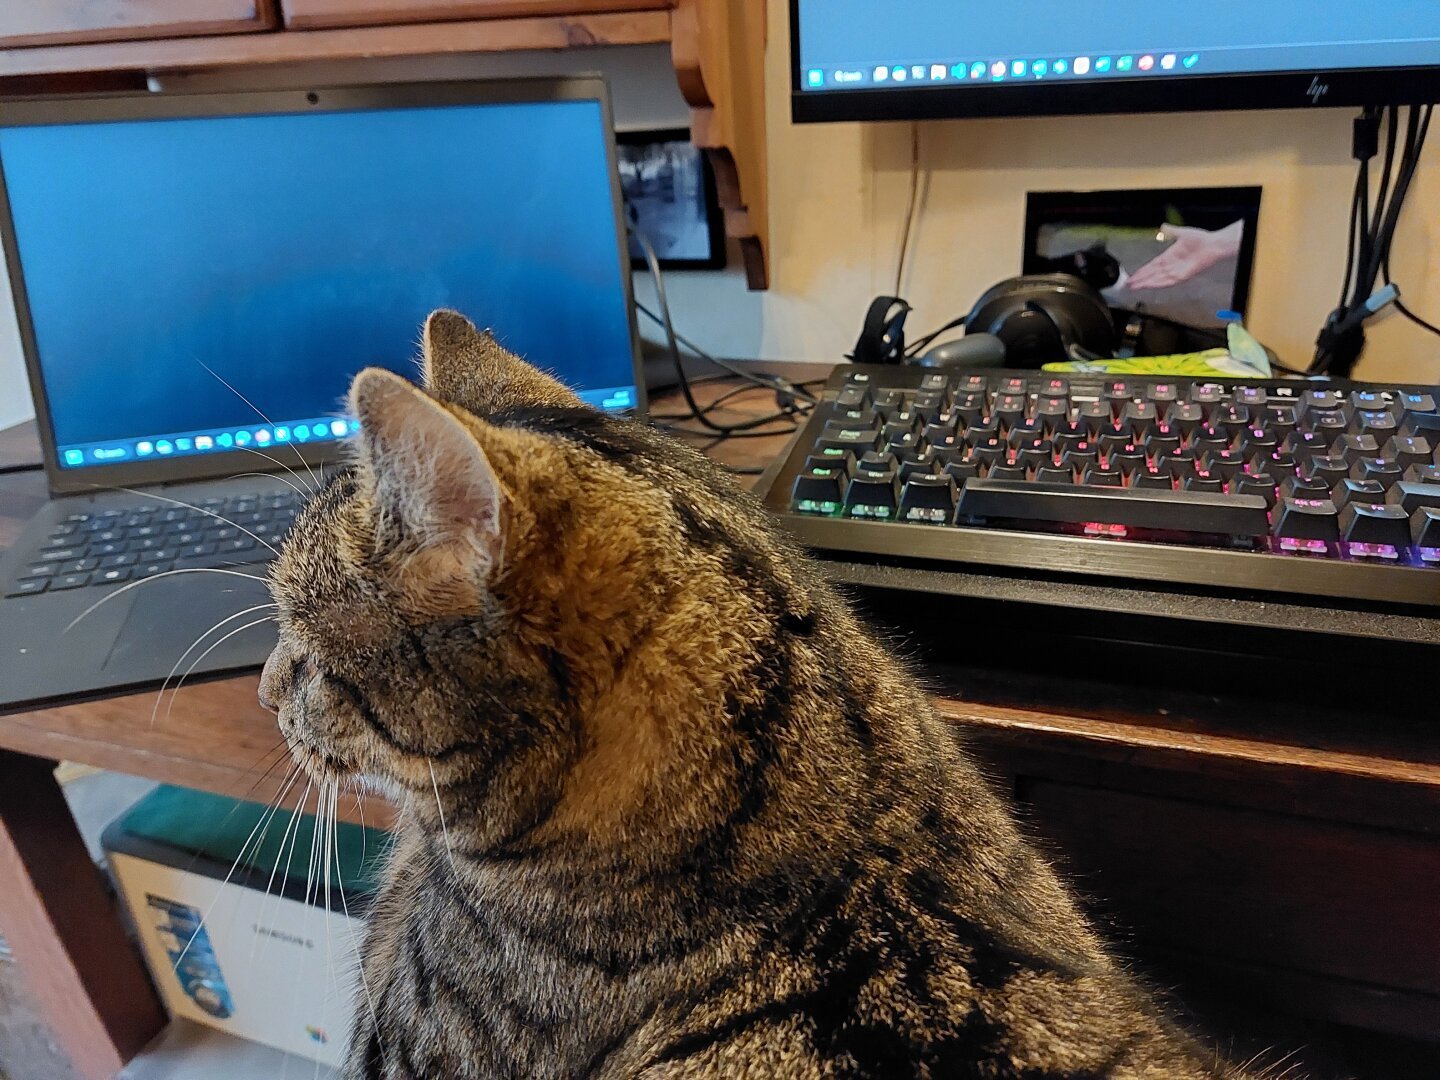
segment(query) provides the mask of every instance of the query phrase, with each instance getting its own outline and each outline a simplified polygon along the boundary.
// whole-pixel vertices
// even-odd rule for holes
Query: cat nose
[[[271,652],[265,663],[260,679],[257,696],[260,705],[265,709],[274,713],[278,713],[278,705],[276,701],[279,663],[277,660],[280,650],[276,649]]]

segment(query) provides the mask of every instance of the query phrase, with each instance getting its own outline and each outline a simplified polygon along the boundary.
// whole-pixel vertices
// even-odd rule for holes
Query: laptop
[[[644,412],[608,94],[602,79],[584,77],[191,95],[132,94],[15,102],[0,106],[0,225],[52,497],[0,563],[0,710],[13,711],[255,668],[275,643],[264,573],[300,508],[358,425],[341,411],[352,374],[374,364],[417,378],[419,332],[430,310],[457,308],[604,410]]]

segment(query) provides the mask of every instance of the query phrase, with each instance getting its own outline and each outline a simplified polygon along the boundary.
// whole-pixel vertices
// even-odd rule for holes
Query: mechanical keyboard
[[[28,558],[21,561],[18,576],[6,584],[5,597],[121,583],[178,569],[224,567],[268,560],[293,521],[300,502],[297,492],[274,494],[249,493],[205,499],[189,507],[153,498],[137,497],[135,504],[67,515]]]
[[[1440,387],[1319,383],[1310,381],[1109,376],[1014,371],[947,373],[911,366],[841,365],[763,495],[767,505],[795,535],[818,553],[872,560],[967,564],[1440,608]]]

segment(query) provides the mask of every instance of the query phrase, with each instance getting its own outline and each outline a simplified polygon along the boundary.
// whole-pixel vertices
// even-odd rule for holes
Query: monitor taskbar
[[[57,446],[58,463],[62,469],[229,452],[240,450],[265,456],[275,447],[339,441],[359,431],[359,421],[347,417],[331,416],[252,426],[226,427]],[[634,385],[576,392],[587,403],[607,411],[620,411],[636,408],[637,397]]]

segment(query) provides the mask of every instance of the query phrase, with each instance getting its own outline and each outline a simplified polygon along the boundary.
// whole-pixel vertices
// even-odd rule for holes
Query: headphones
[[[1113,356],[1118,343],[1113,313],[1098,290],[1076,275],[1063,272],[1016,277],[995,285],[981,297],[963,321],[966,335],[992,335],[1004,345],[1003,365],[1015,368],[1037,368],[1042,364],[1064,359],[1079,360]],[[904,326],[912,307],[902,298],[885,296],[874,299],[868,310],[860,337],[848,359],[865,364],[899,364],[907,362]]]
[[[1081,360],[1112,356],[1117,344],[1113,313],[1099,292],[1080,277],[1065,272],[1014,277],[990,288],[976,303],[965,322],[966,334],[990,333],[1005,342],[1008,367],[1028,368],[1062,359]]]

